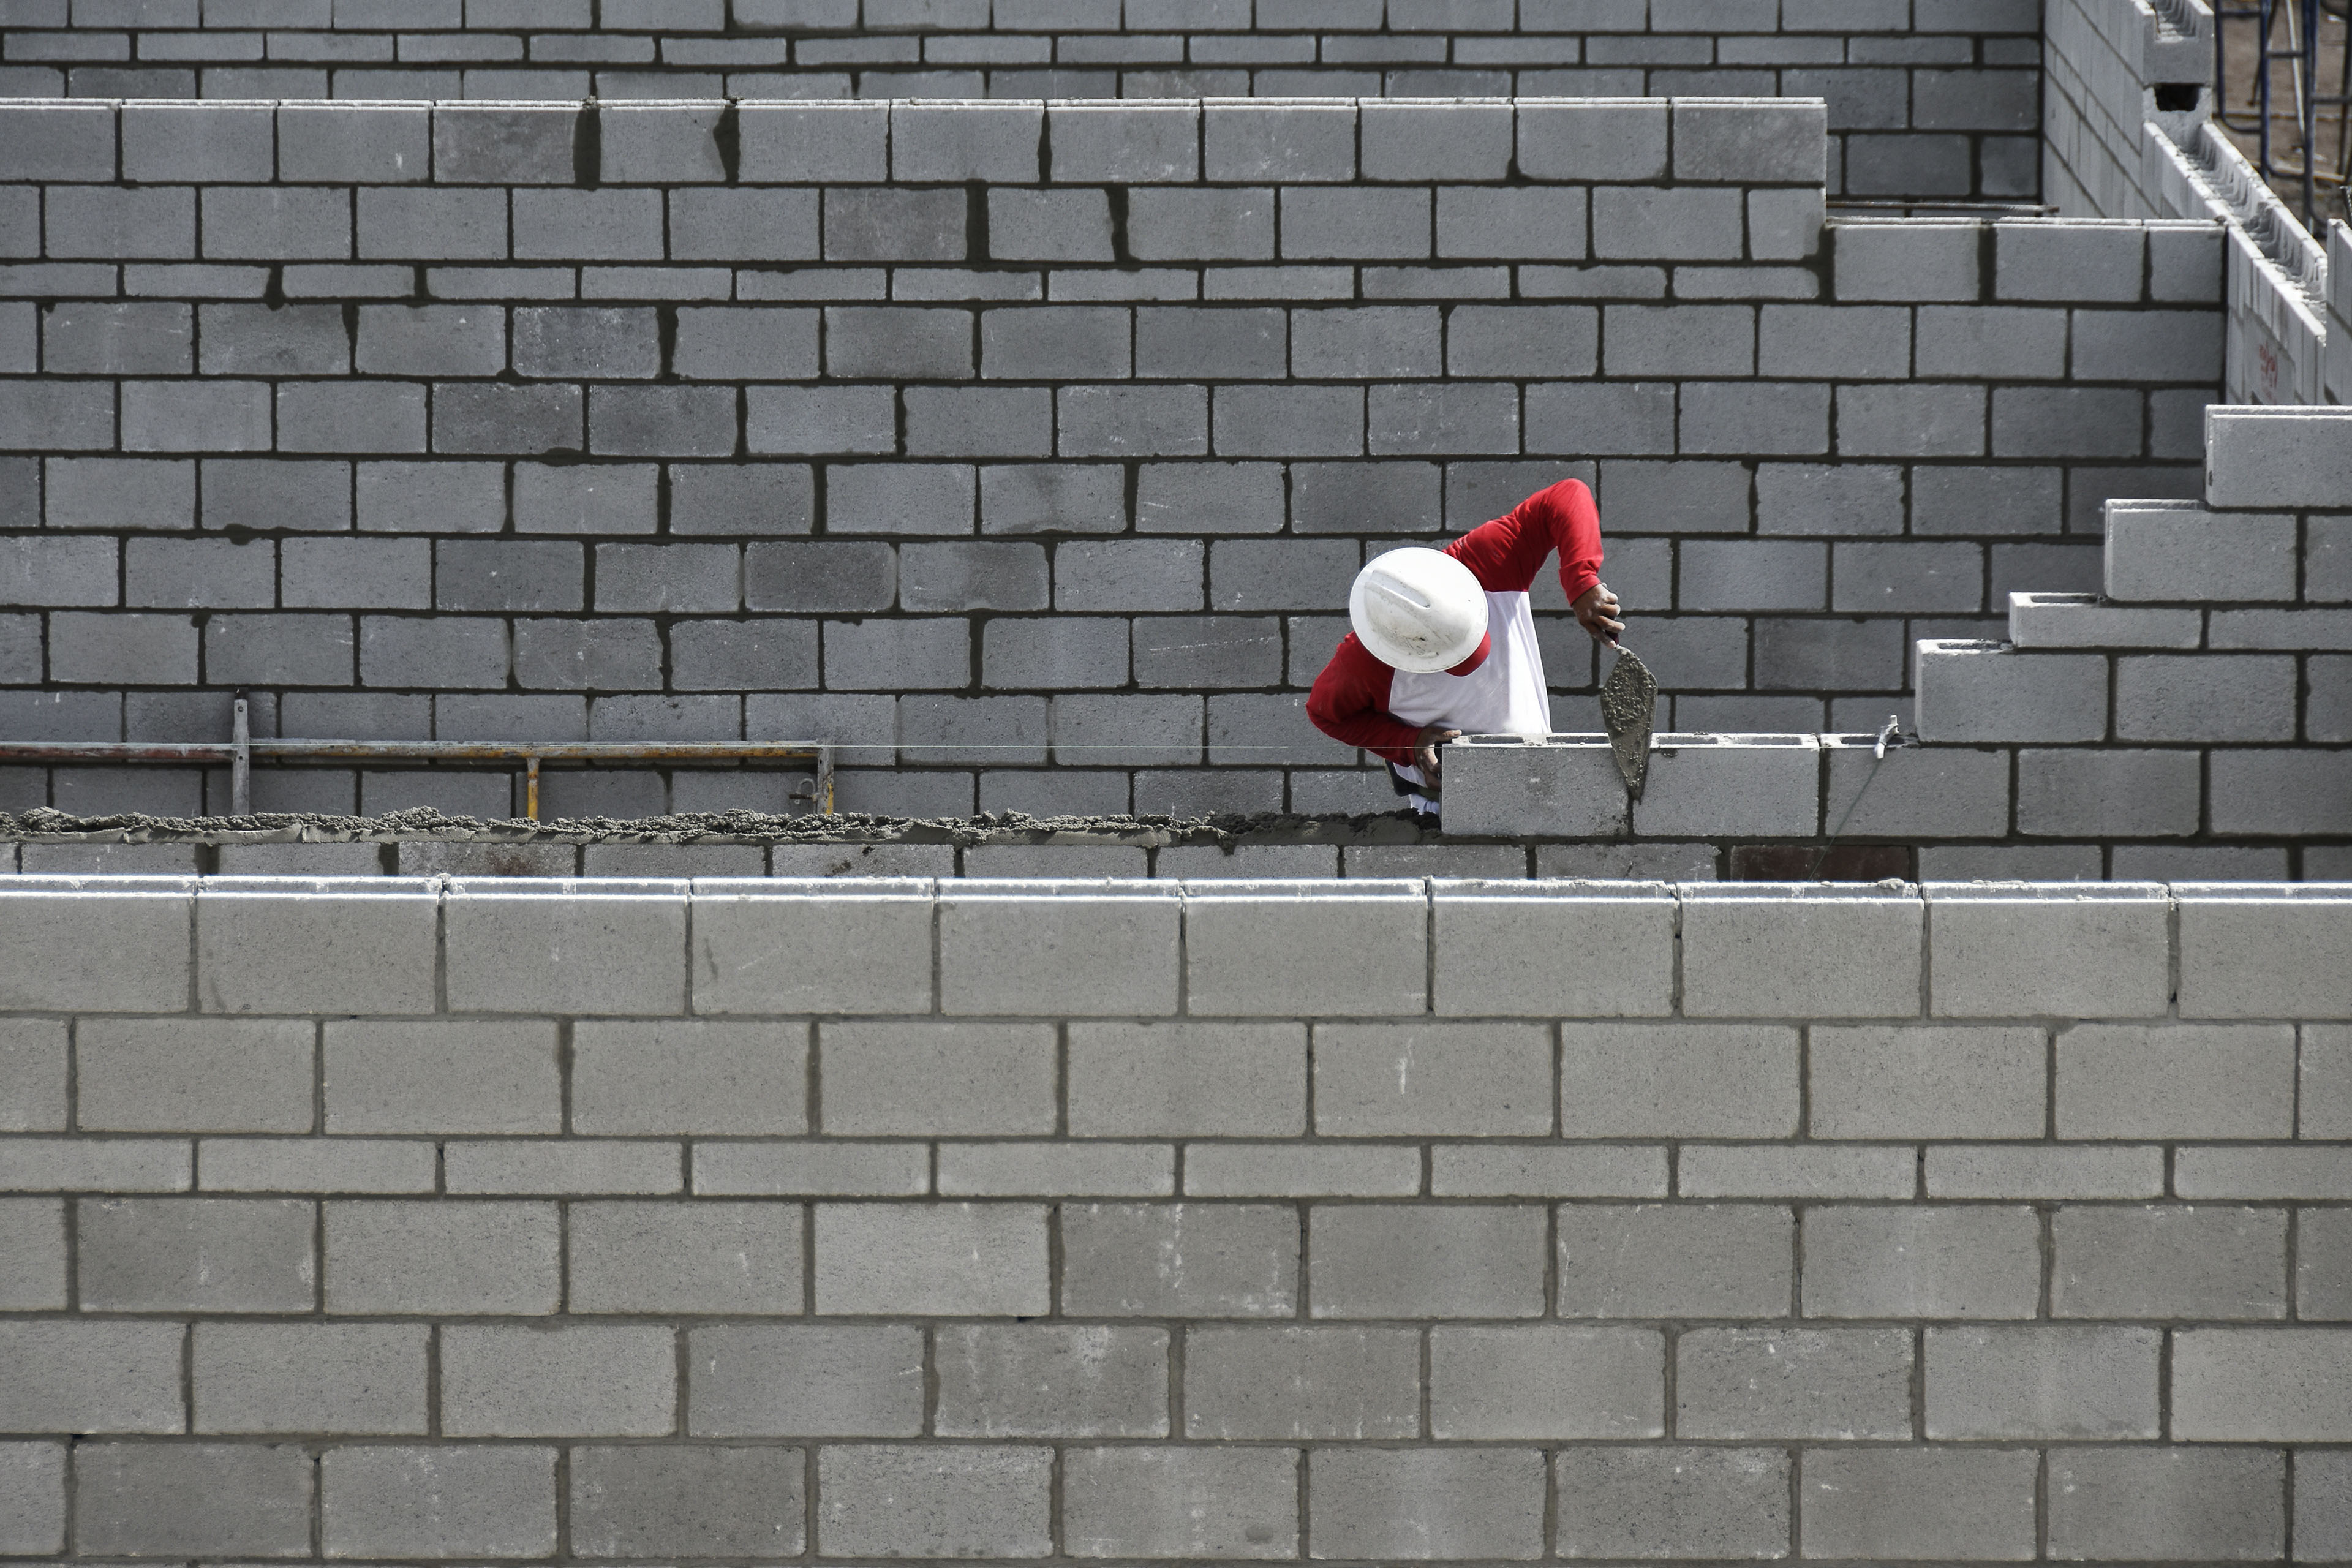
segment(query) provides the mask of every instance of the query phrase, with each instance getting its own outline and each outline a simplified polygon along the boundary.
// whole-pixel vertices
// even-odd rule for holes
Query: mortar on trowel
[[[1618,655],[1598,694],[1603,724],[1611,742],[1613,758],[1632,800],[1642,798],[1654,728],[1658,683],[1643,663],[1617,639],[1611,639],[1610,646]],[[1601,591],[1609,593],[1604,583]]]

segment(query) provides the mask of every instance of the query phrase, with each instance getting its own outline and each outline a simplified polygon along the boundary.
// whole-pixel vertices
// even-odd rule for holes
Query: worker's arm
[[[1391,762],[1411,763],[1423,738],[1421,730],[1386,711],[1392,669],[1373,657],[1351,632],[1346,637],[1312,687],[1307,704],[1307,716],[1319,731],[1346,744],[1369,750]]]
[[[1445,547],[1445,552],[1465,563],[1488,592],[1526,592],[1549,556],[1558,551],[1561,584],[1571,605],[1598,585],[1603,552],[1597,509],[1591,491],[1580,480],[1567,479],[1535,493],[1504,517],[1484,524]]]

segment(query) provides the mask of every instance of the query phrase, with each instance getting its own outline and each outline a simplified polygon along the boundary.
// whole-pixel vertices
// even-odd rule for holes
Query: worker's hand
[[[1613,647],[1624,628],[1623,623],[1615,617],[1622,613],[1619,601],[1604,584],[1597,584],[1572,602],[1571,608],[1580,625],[1597,640],[1607,642]]]
[[[1433,723],[1423,728],[1416,740],[1412,760],[1427,783],[1434,786],[1441,785],[1442,761],[1440,749],[1444,743],[1461,736],[1463,731]]]

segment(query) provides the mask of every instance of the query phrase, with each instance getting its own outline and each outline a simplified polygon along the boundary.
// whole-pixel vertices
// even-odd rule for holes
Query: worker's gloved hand
[[[1417,736],[1412,759],[1413,764],[1422,772],[1424,781],[1433,786],[1440,786],[1442,764],[1440,747],[1444,743],[1461,736],[1463,731],[1433,723],[1423,728]]]
[[[1571,608],[1580,625],[1596,639],[1613,644],[1624,629],[1623,623],[1616,617],[1622,613],[1619,601],[1604,584],[1597,584],[1572,602]]]

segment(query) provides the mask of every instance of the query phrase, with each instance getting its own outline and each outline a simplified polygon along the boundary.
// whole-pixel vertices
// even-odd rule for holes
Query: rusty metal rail
[[[235,737],[226,742],[0,742],[0,762],[227,763],[231,770],[232,813],[242,816],[250,811],[250,767],[254,757],[300,763],[342,761],[522,762],[526,773],[526,818],[538,821],[541,762],[706,762],[766,761],[805,763],[814,771],[814,786],[806,798],[816,810],[829,814],[834,810],[834,746],[824,742],[445,742],[309,739],[256,739],[249,735],[247,702],[239,699],[234,709]]]

